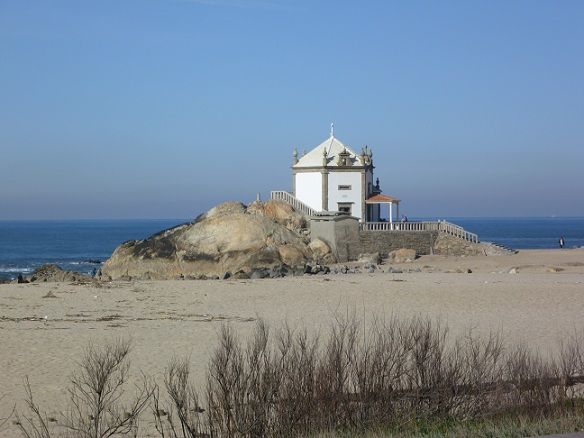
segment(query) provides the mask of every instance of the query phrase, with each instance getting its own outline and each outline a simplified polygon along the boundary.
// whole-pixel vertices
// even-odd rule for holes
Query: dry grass
[[[31,389],[27,384],[28,415],[16,418],[25,437],[46,438],[53,436],[52,423],[71,435],[91,438],[138,434],[139,416],[149,402],[157,431],[163,438],[287,436],[519,436],[575,430],[584,427],[584,404],[581,391],[584,380],[584,350],[581,336],[574,336],[560,346],[556,357],[546,358],[522,345],[508,348],[497,333],[482,338],[469,333],[453,338],[444,324],[426,318],[375,320],[369,325],[353,317],[335,319],[326,334],[319,336],[302,329],[295,330],[286,325],[274,331],[260,320],[248,341],[239,339],[229,325],[223,325],[218,345],[210,361],[205,385],[197,388],[190,378],[190,365],[187,359],[173,359],[167,366],[163,386],[152,386],[146,378],[128,406],[120,403],[128,378],[130,345],[123,341],[101,348],[89,347],[71,384],[68,410],[55,419],[48,418],[34,402]]]
[[[197,391],[189,381],[187,362],[174,362],[167,371],[167,387],[176,415],[169,408],[166,422],[183,425],[173,437],[220,436],[305,436],[328,432],[359,434],[381,432],[395,434],[422,433],[424,428],[455,431],[461,425],[487,425],[489,421],[505,423],[517,418],[564,417],[578,410],[575,384],[584,382],[584,351],[577,337],[561,347],[557,359],[545,359],[523,346],[506,349],[500,336],[494,334],[484,338],[468,335],[452,338],[443,324],[427,319],[377,321],[366,331],[356,318],[335,320],[328,336],[321,339],[302,330],[295,331],[286,326],[273,335],[265,323],[259,322],[249,342],[238,340],[228,325],[222,329],[219,345],[211,361],[205,391]],[[505,414],[514,412],[511,420]]]

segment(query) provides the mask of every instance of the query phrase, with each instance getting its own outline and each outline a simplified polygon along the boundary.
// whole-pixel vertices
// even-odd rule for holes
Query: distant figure
[[[559,240],[559,246],[560,248],[564,248],[565,244],[565,240],[563,236],[561,236]]]

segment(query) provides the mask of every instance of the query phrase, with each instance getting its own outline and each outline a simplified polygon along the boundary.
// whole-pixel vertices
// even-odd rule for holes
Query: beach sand
[[[0,377],[1,417],[9,413],[13,405],[23,408],[23,379],[28,375],[38,403],[54,412],[60,408],[58,400],[65,400],[69,377],[88,342],[103,343],[121,337],[131,337],[133,344],[131,359],[134,376],[140,371],[160,379],[166,365],[173,356],[190,356],[194,377],[200,381],[205,374],[209,356],[216,345],[217,334],[222,324],[231,324],[242,337],[248,334],[257,319],[262,318],[277,326],[285,320],[294,327],[303,326],[323,332],[335,315],[353,313],[370,321],[374,312],[379,316],[404,316],[420,315],[443,319],[455,334],[472,327],[478,334],[500,329],[508,343],[527,342],[544,353],[553,352],[562,338],[584,328],[584,249],[565,250],[527,250],[515,255],[464,257],[425,256],[400,268],[419,272],[330,275],[258,280],[188,281],[145,281],[79,285],[65,283],[19,284],[0,285]],[[15,436],[15,426],[10,423],[0,436]],[[386,272],[390,265],[380,265]]]

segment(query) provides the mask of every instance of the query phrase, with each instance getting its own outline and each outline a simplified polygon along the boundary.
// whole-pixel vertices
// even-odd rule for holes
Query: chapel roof
[[[299,158],[297,163],[293,165],[294,168],[315,167],[321,167],[323,164],[323,153],[326,149],[327,155],[327,166],[338,166],[337,159],[338,155],[345,152],[348,152],[351,165],[360,167],[361,163],[357,154],[348,146],[343,143],[332,135],[330,137],[303,156]]]
[[[389,202],[395,203],[399,203],[400,201],[399,199],[389,195],[383,194],[376,194],[374,195],[369,197],[366,201],[367,204],[388,203]]]

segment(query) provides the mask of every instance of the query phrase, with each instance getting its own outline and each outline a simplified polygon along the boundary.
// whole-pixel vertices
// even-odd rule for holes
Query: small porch
[[[401,201],[394,197],[385,194],[377,193],[365,200],[366,206],[366,222],[377,222],[393,224],[399,220],[399,205]],[[382,219],[381,213],[381,206],[387,206],[387,219]]]

